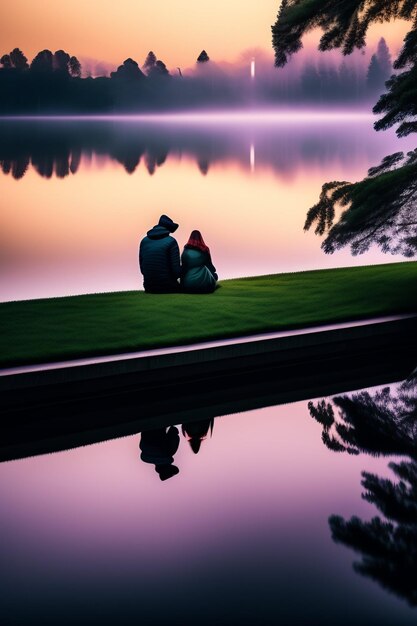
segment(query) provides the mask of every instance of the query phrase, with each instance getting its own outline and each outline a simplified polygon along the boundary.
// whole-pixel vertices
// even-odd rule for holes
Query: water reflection
[[[154,429],[141,431],[139,447],[141,451],[140,457],[143,462],[155,465],[154,466],[162,482],[178,474],[180,470],[174,463],[174,457],[178,450],[180,444],[180,440],[178,428],[173,425],[169,427],[162,427]],[[192,451],[196,454],[199,452],[202,441],[206,439],[209,431],[211,437],[213,430],[214,422],[214,418],[195,421],[190,421],[183,424],[181,428],[183,436],[188,442]]]
[[[321,401],[317,403],[310,402],[308,406],[312,417],[322,425],[322,441],[330,450],[356,454],[363,453],[374,455],[407,455],[417,457],[417,374],[413,374],[396,388],[387,387],[373,393],[362,391],[353,394],[334,397],[331,402]]]
[[[407,600],[410,605],[417,607],[417,375],[415,370],[412,375],[394,389],[387,387],[372,394],[366,391],[336,397],[330,402],[309,403],[310,415],[322,425],[322,440],[329,449],[353,454],[366,453],[374,456],[385,455],[406,455],[410,459],[397,462],[390,462],[388,466],[395,476],[395,480],[384,478],[369,472],[362,472],[363,499],[376,506],[383,517],[374,517],[367,522],[354,515],[349,521],[338,515],[332,515],[329,519],[333,540],[351,548],[361,555],[361,561],[354,563],[355,571],[372,579],[388,590]]]
[[[180,441],[178,429],[172,425],[169,429],[161,428],[142,432],[140,443],[141,455],[141,461],[155,465],[155,470],[162,481],[166,480],[179,473],[179,468],[173,464],[175,455],[178,449]]]
[[[101,421],[109,409],[120,423],[114,434],[106,428],[106,436],[116,439],[91,446],[79,445],[78,449],[0,464],[3,538],[2,609],[7,623],[65,623],[131,623],[139,613],[145,624],[196,624],[222,624],[226,626],[286,624],[385,626],[414,624],[416,614],[404,603],[357,578],[351,570],[349,552],[335,548],[325,523],[330,510],[354,511],[365,520],[373,504],[358,498],[357,483],[363,457],[330,454],[317,438],[317,424],[307,417],[306,398],[329,396],[358,386],[358,368],[339,369],[331,356],[328,370],[320,376],[321,358],[316,357],[302,377],[297,363],[298,380],[288,379],[289,365],[274,374],[261,399],[252,391],[253,401],[265,407],[280,401],[282,405],[229,415],[245,408],[240,404],[249,386],[241,379],[240,395],[231,391],[230,371],[223,393],[213,400],[219,386],[204,385],[204,397],[194,395],[168,419],[164,405],[160,407],[161,416],[147,410],[143,427],[127,430],[126,393],[117,394],[113,401],[107,389],[99,408]],[[386,517],[406,536],[374,523],[374,542],[361,530],[347,530],[352,540],[367,546],[366,562],[397,588],[407,584],[406,575],[414,572],[415,474],[400,469],[408,491],[395,491],[379,477],[368,489]],[[415,405],[415,394],[403,384],[398,392],[394,386],[378,400],[377,392],[368,392],[370,412],[407,423]],[[91,399],[83,396],[80,409],[89,409],[80,416],[72,405],[64,414],[57,403],[48,399],[54,419],[91,432],[101,423],[94,418]],[[33,424],[37,409],[26,406],[26,422],[18,424],[15,411],[9,420],[23,438]],[[344,440],[337,435],[344,446],[376,450],[364,435]],[[358,363],[365,373],[359,384],[367,385],[367,376],[374,375],[381,357],[376,353],[374,366],[364,364],[368,351]],[[368,475],[382,474],[384,461],[369,456],[366,460]],[[392,371],[373,382],[378,385],[403,378],[405,374]],[[162,465],[174,478],[163,485],[153,469]],[[129,405],[131,416],[141,416],[137,396]],[[198,460],[188,445],[191,438],[201,444]],[[43,420],[36,430],[45,439],[45,411],[38,409]],[[402,360],[389,353],[386,360],[396,369]],[[342,421],[332,401],[334,420],[329,430]],[[337,389],[328,389],[334,371],[338,376]],[[215,438],[208,440],[217,414]],[[388,578],[403,566],[394,582]],[[152,391],[152,399],[160,403],[161,398]],[[414,586],[415,576],[408,581],[409,590]],[[139,430],[142,459],[138,458]],[[327,404],[324,422],[330,422]],[[302,402],[286,404],[302,397]],[[74,445],[73,434],[67,443]]]
[[[169,159],[187,157],[195,161],[202,175],[207,175],[212,165],[227,162],[237,163],[250,172],[260,169],[271,168],[277,172],[291,174],[302,165],[311,166],[331,164],[338,161],[349,167],[352,163],[363,162],[365,149],[367,160],[379,158],[381,142],[368,120],[344,124],[326,123],[276,124],[268,127],[248,124],[226,126],[203,123],[198,125],[129,123],[121,121],[73,121],[64,122],[0,121],[0,170],[18,180],[23,178],[30,166],[42,177],[50,178],[54,175],[61,178],[77,173],[82,156],[89,160],[94,155],[122,164],[127,174],[133,174],[142,162],[150,176]]]
[[[188,440],[190,447],[195,454],[199,452],[201,445],[202,441],[206,439],[210,430],[210,436],[212,436],[214,424],[214,418],[211,419],[201,420],[193,422],[187,422],[182,425],[182,432],[184,436]]]

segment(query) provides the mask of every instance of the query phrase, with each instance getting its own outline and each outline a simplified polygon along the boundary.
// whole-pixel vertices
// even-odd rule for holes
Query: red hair
[[[210,256],[210,252],[208,247],[205,243],[201,234],[199,230],[193,230],[185,247],[189,247],[197,249],[203,252],[207,252]]]

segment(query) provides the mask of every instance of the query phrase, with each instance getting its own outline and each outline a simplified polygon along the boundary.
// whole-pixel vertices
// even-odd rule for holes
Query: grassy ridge
[[[198,341],[337,322],[398,313],[417,312],[417,261],[376,266],[302,272],[222,281],[221,286],[213,295],[189,295],[185,294],[153,295],[139,291],[89,295],[5,303],[0,304],[0,366],[48,361],[183,344]]]

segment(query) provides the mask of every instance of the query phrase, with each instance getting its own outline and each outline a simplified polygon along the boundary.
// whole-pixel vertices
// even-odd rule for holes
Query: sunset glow
[[[130,56],[142,64],[150,49],[177,73],[176,66],[184,68],[193,66],[199,53],[204,47],[212,60],[236,62],[244,50],[260,48],[272,57],[270,30],[279,10],[280,0],[264,0],[260,2],[243,2],[239,0],[213,0],[203,3],[185,0],[168,3],[162,0],[151,2],[143,0],[120,0],[117,4],[111,0],[74,0],[70,3],[48,0],[38,3],[28,0],[14,0],[1,14],[1,55],[17,46],[21,48],[30,60],[37,52],[46,48],[52,50],[63,49],[81,58],[105,62],[116,66]],[[369,45],[373,45],[380,36],[384,36],[396,54],[406,31],[406,26],[402,21],[371,27],[368,39]],[[306,39],[305,45],[316,46],[317,36],[311,33]]]

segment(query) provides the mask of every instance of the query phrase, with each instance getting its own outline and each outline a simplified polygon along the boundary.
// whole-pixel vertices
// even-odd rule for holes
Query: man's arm
[[[173,275],[175,279],[179,279],[181,274],[180,257],[179,248],[178,244],[176,240],[172,238],[172,242],[169,251],[169,257],[171,269]]]
[[[215,268],[212,262],[211,255],[209,254],[207,254],[207,258],[206,265],[207,267],[214,277],[216,281],[218,280],[218,276]]]
[[[142,242],[140,242],[139,249],[139,267],[142,274],[143,274],[142,267],[142,258],[143,260],[142,253]]]

